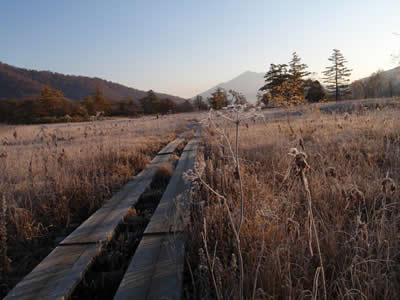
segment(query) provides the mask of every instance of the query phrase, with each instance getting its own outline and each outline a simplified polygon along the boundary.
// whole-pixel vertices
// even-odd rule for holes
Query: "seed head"
[[[396,190],[396,185],[393,179],[387,176],[383,179],[382,184],[382,192],[386,194],[389,193],[393,194]]]
[[[336,178],[337,176],[336,169],[333,167],[328,167],[325,171],[326,178],[327,177],[332,177]]]

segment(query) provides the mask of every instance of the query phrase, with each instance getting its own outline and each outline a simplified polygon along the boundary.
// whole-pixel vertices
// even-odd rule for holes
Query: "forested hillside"
[[[93,94],[97,87],[104,93],[105,98],[109,99],[118,100],[129,98],[137,100],[144,98],[147,92],[128,87],[109,81],[98,78],[92,78],[81,76],[66,75],[47,71],[38,71],[19,68],[9,65],[0,62],[0,99],[13,99],[32,98],[37,96],[46,86],[59,91],[66,97],[72,100],[81,100],[88,95]],[[162,98],[167,98],[179,103],[184,102],[183,98],[160,93],[156,93],[157,97]]]

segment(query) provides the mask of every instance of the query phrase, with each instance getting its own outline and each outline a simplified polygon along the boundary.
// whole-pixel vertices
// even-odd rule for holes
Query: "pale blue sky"
[[[74,0],[0,0],[0,61],[13,65],[32,69],[47,70],[70,74],[100,77],[143,90],[152,89],[185,97],[191,97],[221,82],[229,80],[247,70],[264,72],[271,63],[284,63],[290,60],[291,52],[296,51],[313,72],[321,72],[328,64],[328,58],[334,48],[340,49],[349,62],[349,66],[354,69],[352,79],[363,77],[380,68],[386,69],[395,67],[390,55],[400,52],[400,37],[392,33],[400,31],[400,0],[325,1],[199,0],[165,1],[101,0],[94,1]]]

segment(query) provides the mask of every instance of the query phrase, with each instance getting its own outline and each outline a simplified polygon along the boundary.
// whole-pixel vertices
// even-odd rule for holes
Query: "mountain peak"
[[[256,96],[259,89],[264,83],[264,73],[260,73],[248,70],[226,82],[221,83],[206,91],[200,94],[203,98],[207,98],[211,96],[211,93],[215,91],[217,87],[223,88],[228,91],[230,90],[234,90],[243,94],[249,102],[254,103],[256,102],[257,98]]]

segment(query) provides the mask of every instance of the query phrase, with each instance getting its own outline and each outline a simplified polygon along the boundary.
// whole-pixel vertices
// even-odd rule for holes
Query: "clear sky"
[[[380,68],[387,69],[395,67],[390,55],[400,53],[400,37],[392,33],[400,31],[400,0],[387,1],[383,0],[312,1],[222,0],[143,0],[139,1],[129,0],[0,0],[0,61],[20,67],[102,78],[144,90],[152,89],[189,98],[221,82],[227,81],[247,70],[262,72],[266,71],[270,63],[285,63],[289,61],[292,52],[296,50],[312,72],[321,72],[328,64],[328,59],[334,47],[341,50],[353,71],[352,79],[363,77]]]

